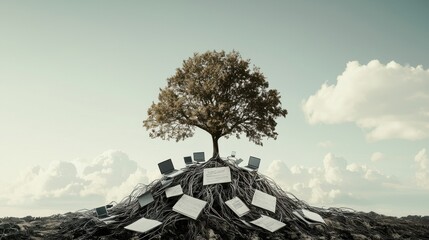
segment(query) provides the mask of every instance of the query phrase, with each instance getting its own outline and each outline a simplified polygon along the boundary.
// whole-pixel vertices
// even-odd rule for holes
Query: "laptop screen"
[[[204,152],[194,152],[193,155],[195,161],[198,162],[204,162],[205,160]]]
[[[169,160],[166,160],[160,163],[158,163],[158,166],[160,170],[161,174],[167,174],[173,171],[174,171],[174,167],[171,159],[167,159]]]
[[[187,164],[192,164],[192,157],[190,156],[186,156],[188,157],[184,157],[184,162]]]
[[[106,207],[104,206],[100,207],[99,207],[95,209],[96,211],[97,217],[106,217],[108,216]]]
[[[138,197],[138,201],[141,207],[143,207],[154,201],[153,194],[152,196],[151,192],[147,192],[142,195]]]
[[[250,156],[249,160],[249,164],[248,165],[255,168],[259,168],[260,160],[261,162],[260,158],[255,158],[257,157]]]

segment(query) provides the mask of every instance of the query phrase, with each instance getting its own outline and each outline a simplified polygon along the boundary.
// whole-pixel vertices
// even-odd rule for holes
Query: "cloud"
[[[420,66],[414,67],[401,65],[392,61],[386,65],[381,64],[378,60],[372,60],[366,65],[360,65],[357,61],[349,62],[345,70],[337,79],[336,84],[329,85],[325,83],[314,95],[303,101],[303,110],[309,123],[314,124],[318,123],[333,124],[348,122],[353,122],[361,128],[367,130],[367,140],[381,140],[394,138],[412,140],[423,139],[429,137],[429,91],[429,71]]]
[[[343,180],[343,176],[342,176],[346,169],[347,163],[345,159],[336,157],[331,153],[330,153],[325,156],[323,160],[325,177],[326,182],[330,184],[340,184]]]
[[[380,152],[374,152],[371,156],[371,160],[372,162],[376,162],[380,161],[384,159],[384,154]]]
[[[376,203],[374,196],[384,193],[396,192],[400,182],[394,177],[385,174],[377,170],[361,164],[354,163],[348,164],[346,158],[338,157],[331,153],[327,153],[323,159],[321,167],[313,167],[293,166],[289,168],[282,160],[274,160],[269,166],[266,172],[267,175],[272,177],[283,189],[312,204],[321,205],[329,204],[330,205],[350,206],[354,204],[358,205],[367,204],[372,201]]]
[[[84,196],[94,194],[107,196],[108,193],[112,193],[116,189],[112,189],[132,180],[147,182],[146,171],[138,167],[137,163],[134,161],[129,159],[127,155],[123,152],[115,150],[109,150],[97,157],[89,164],[84,168],[81,174],[81,178],[87,182],[87,183],[81,193]],[[138,177],[132,177],[133,174]],[[120,199],[113,199],[116,201]],[[137,181],[134,186],[138,183]]]
[[[84,208],[90,208],[105,204],[114,201],[119,201],[131,193],[135,186],[140,183],[146,184],[149,182],[145,169],[139,167],[137,163],[129,158],[126,153],[116,150],[110,150],[103,153],[92,161],[88,162],[82,159],[77,159],[70,162],[61,161],[53,162],[46,168],[37,166],[27,169],[20,174],[14,184],[0,193],[0,200],[8,206],[13,207],[30,207],[34,206],[48,208],[52,209],[52,213],[58,213],[58,210],[69,211],[74,211]]]
[[[329,148],[334,146],[334,145],[331,141],[327,140],[328,141],[323,141],[318,143],[318,147],[319,146],[323,148]]]
[[[414,158],[414,159],[417,164],[417,170],[415,174],[416,180],[418,185],[429,189],[429,160],[425,147],[418,152]]]

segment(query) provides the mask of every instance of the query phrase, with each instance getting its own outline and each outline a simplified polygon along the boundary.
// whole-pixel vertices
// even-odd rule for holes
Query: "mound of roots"
[[[180,184],[183,189],[183,193],[205,201],[208,203],[196,221],[171,210],[179,197],[166,198],[161,180],[157,180],[148,185],[138,185],[130,195],[111,208],[110,215],[117,215],[116,221],[107,225],[95,217],[92,210],[83,211],[76,213],[73,218],[61,225],[61,232],[62,238],[84,239],[259,239],[300,239],[306,236],[322,237],[328,233],[324,227],[310,228],[296,220],[292,212],[297,209],[305,208],[323,215],[321,209],[314,208],[299,200],[291,194],[285,192],[269,178],[257,172],[250,172],[240,168],[232,162],[223,160],[219,158],[214,158],[204,163],[189,166],[184,173],[174,178],[170,186]],[[221,167],[230,166],[232,182],[203,186],[203,168]],[[251,205],[252,198],[256,188],[277,198],[276,212],[274,213]],[[259,218],[262,214],[266,215],[286,223],[286,227],[272,233],[258,227],[245,223]],[[163,222],[161,226],[146,233],[136,233],[123,228],[143,217]],[[239,218],[224,202],[238,196],[250,209],[250,213]],[[137,197],[150,190],[155,201],[146,206],[140,207]]]

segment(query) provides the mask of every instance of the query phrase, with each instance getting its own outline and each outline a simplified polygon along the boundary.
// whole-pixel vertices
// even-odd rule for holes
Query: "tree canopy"
[[[258,145],[262,145],[262,141],[264,137],[276,139],[278,134],[275,130],[277,117],[285,117],[288,111],[281,106],[279,91],[272,89],[268,89],[269,85],[259,68],[255,66],[249,68],[250,60],[243,60],[238,52],[234,51],[229,53],[212,51],[208,51],[202,54],[197,53],[183,62],[182,67],[177,69],[175,74],[167,80],[167,86],[160,90],[157,103],[153,103],[148,110],[148,118],[142,122],[145,128],[150,131],[150,137],[154,138],[158,137],[168,140],[173,139],[180,141],[193,136],[196,127],[208,132],[212,136],[214,158],[219,152],[218,141],[222,136],[227,138],[233,135],[240,139],[240,134],[244,133],[248,139]]]

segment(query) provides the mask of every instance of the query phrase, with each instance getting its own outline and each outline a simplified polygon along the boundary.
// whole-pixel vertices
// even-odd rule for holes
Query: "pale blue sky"
[[[329,152],[351,163],[361,164],[377,170],[385,176],[394,176],[416,196],[421,200],[413,209],[408,209],[407,200],[389,204],[380,211],[396,215],[428,213],[422,202],[429,200],[429,185],[417,187],[415,157],[421,150],[429,148],[428,137],[413,140],[388,138],[374,141],[367,140],[368,129],[357,126],[354,121],[332,124],[318,123],[310,125],[303,110],[302,104],[320,89],[322,84],[336,85],[338,76],[344,72],[348,62],[355,61],[366,66],[371,60],[378,60],[385,65],[392,61],[404,66],[429,68],[429,24],[429,3],[425,1],[151,1],[0,1],[0,145],[0,189],[12,185],[22,170],[38,165],[47,170],[53,161],[71,162],[77,159],[88,162],[109,149],[118,149],[125,153],[151,176],[158,173],[156,163],[172,157],[178,167],[182,165],[182,157],[196,151],[205,151],[209,156],[212,150],[209,135],[199,131],[193,138],[180,143],[150,139],[142,124],[147,108],[156,100],[160,88],[166,86],[166,80],[184,60],[196,52],[211,50],[239,51],[242,56],[261,68],[272,88],[278,89],[281,94],[283,106],[290,112],[287,117],[278,121],[278,140],[264,140],[264,147],[255,146],[245,138],[220,141],[221,155],[226,156],[234,149],[245,161],[251,154],[262,158],[261,172],[267,173],[273,160],[281,160],[290,168],[298,164],[306,168],[323,167],[323,160]],[[375,196],[367,203],[339,197],[329,202],[315,201],[321,205],[340,205],[375,211],[388,200],[410,192],[382,188],[387,193]],[[374,152],[382,152],[383,160],[370,161]],[[57,211],[72,211],[80,208],[77,203],[71,208],[61,208]],[[321,147],[320,142],[330,142],[329,147]],[[11,205],[10,209],[19,209],[20,205]],[[423,92],[429,94],[429,89],[424,87]],[[329,193],[329,187],[322,188]]]

